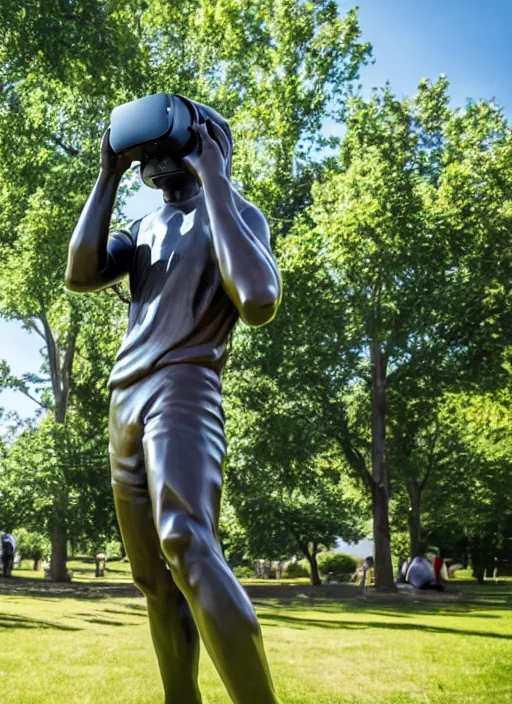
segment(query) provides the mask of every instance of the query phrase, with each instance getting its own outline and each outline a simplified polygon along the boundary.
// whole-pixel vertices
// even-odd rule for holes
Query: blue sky
[[[512,115],[511,77],[512,51],[512,3],[508,0],[391,0],[360,0],[360,20],[364,35],[374,45],[375,65],[364,69],[362,76],[365,88],[390,81],[394,91],[400,96],[411,94],[422,77],[434,78],[444,71],[451,82],[451,94],[455,105],[464,105],[467,97],[494,99],[506,109],[508,116]],[[343,1],[341,7],[347,6]]]
[[[434,79],[441,73],[446,73],[451,83],[451,93],[454,105],[463,106],[469,97],[492,99],[504,107],[508,116],[512,118],[512,0],[489,0],[485,3],[475,0],[360,0],[360,20],[364,39],[373,43],[375,63],[362,70],[363,93],[368,94],[373,86],[382,86],[388,80],[396,94],[400,97],[414,93],[417,84],[424,76]],[[40,339],[23,331],[16,323],[8,323],[0,320],[1,357],[6,359],[16,374],[38,370],[40,363]],[[140,192],[133,197],[126,210],[127,219],[139,217],[161,204],[161,195],[143,186]],[[0,405],[7,410],[15,410],[24,415],[31,415],[36,408],[34,403],[18,394],[4,391],[0,396]],[[353,4],[340,0],[341,9],[349,9]]]

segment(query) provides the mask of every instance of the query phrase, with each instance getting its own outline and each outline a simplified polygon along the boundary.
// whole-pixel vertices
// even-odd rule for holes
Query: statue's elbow
[[[68,274],[67,273],[65,279],[64,283],[65,287],[68,291],[74,292],[78,291],[77,287],[77,283],[74,279],[73,277]]]
[[[66,289],[72,292],[82,292],[81,283],[80,281],[73,271],[69,263],[66,271],[64,284]]]
[[[87,293],[95,291],[100,288],[96,282],[94,284],[88,281],[85,281],[66,273],[65,282],[65,288],[70,291],[76,293]]]
[[[65,287],[68,291],[76,293],[79,293],[84,292],[83,285],[78,282],[77,282],[70,278],[66,278],[65,281]]]
[[[82,292],[80,285],[80,279],[77,275],[77,268],[74,264],[74,253],[72,248],[70,247],[65,275],[64,285],[67,290],[73,292]]]
[[[243,304],[241,312],[241,319],[247,325],[255,327],[262,326],[272,321],[276,314],[279,306],[280,299],[278,291],[264,291],[259,295],[248,298]]]

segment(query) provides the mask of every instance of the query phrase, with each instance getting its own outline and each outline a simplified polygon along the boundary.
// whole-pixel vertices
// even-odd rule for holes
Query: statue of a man
[[[166,704],[201,704],[198,682],[199,635],[235,704],[277,704],[267,663],[259,624],[251,603],[223,557],[217,535],[225,450],[224,417],[221,401],[221,375],[228,349],[228,338],[239,317],[248,325],[264,325],[274,317],[281,295],[280,275],[271,252],[267,222],[260,210],[237,193],[230,181],[232,145],[231,131],[225,119],[210,107],[193,103],[201,119],[191,129],[196,135],[196,147],[183,158],[156,152],[142,164],[142,178],[163,191],[164,204],[154,212],[109,236],[110,219],[120,179],[131,163],[130,156],[116,154],[109,143],[109,130],[102,140],[100,173],[70,241],[66,286],[76,292],[95,291],[112,285],[129,275],[131,296],[128,330],[110,378],[111,395],[109,420],[112,479],[117,515],[136,584],[146,597],[151,632],[164,686]]]

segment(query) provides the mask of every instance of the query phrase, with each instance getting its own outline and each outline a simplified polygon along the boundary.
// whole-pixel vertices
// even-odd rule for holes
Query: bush
[[[107,542],[106,548],[107,560],[118,560],[122,559],[123,551],[123,547],[121,541],[113,541]]]
[[[16,543],[16,551],[20,557],[20,561],[29,559],[33,561],[33,569],[37,570],[41,560],[45,560],[49,558],[51,550],[51,545],[49,540],[46,536],[36,532],[30,532],[22,527],[13,532]]]
[[[331,575],[335,580],[340,582],[345,581],[349,581],[354,572],[357,570],[358,564],[357,559],[350,555],[343,553],[320,553],[317,558],[319,569],[323,576]]]
[[[233,573],[238,579],[245,578],[252,578],[256,575],[254,571],[251,567],[245,566],[237,566],[233,568]]]
[[[303,561],[298,562],[290,563],[287,568],[284,576],[287,578],[294,579],[306,577],[309,577],[309,572],[307,568],[303,563]]]

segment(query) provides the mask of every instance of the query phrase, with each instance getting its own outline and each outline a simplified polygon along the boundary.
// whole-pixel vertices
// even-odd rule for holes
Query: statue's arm
[[[231,183],[229,165],[231,150],[229,139],[220,126],[210,120],[196,127],[197,143],[193,151],[182,160],[203,187],[212,232],[213,244],[221,275],[224,288],[238,310],[241,318],[248,325],[258,326],[269,322],[275,315],[281,299],[281,278],[271,251],[268,224],[262,213],[236,193]]]
[[[203,184],[212,233],[213,243],[221,275],[224,288],[238,310],[241,318],[248,325],[257,326],[266,324],[275,316],[281,297],[281,279],[278,268],[271,251],[269,229],[266,219],[259,209],[236,194],[228,178],[218,176],[213,180],[204,179]]]
[[[107,131],[104,136],[101,149],[101,166],[99,175],[75,228],[69,245],[65,284],[68,289],[78,292],[94,291],[116,283],[127,273],[130,260],[134,250],[134,244],[128,232],[117,233],[109,238],[110,221],[118,187],[123,174],[130,164],[125,160],[118,158],[110,148]]]

